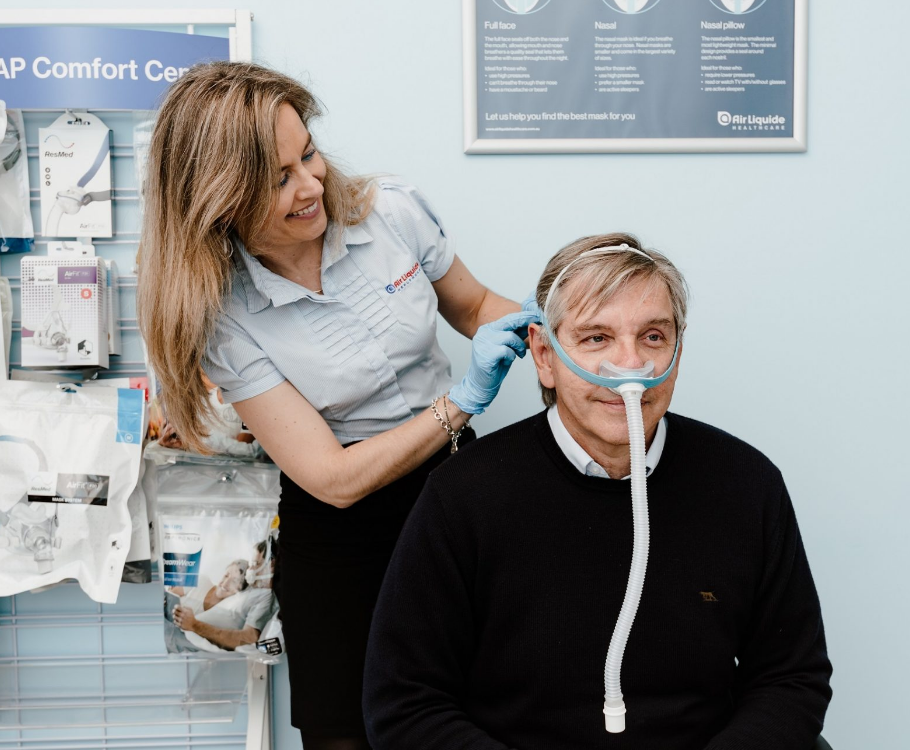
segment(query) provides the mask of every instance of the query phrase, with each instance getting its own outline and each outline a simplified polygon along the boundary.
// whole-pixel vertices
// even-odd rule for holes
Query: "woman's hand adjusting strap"
[[[517,332],[538,320],[538,314],[533,311],[520,311],[506,316],[480,327],[473,338],[471,364],[463,380],[451,389],[448,398],[465,413],[480,414],[488,407],[495,397],[515,357],[523,357],[528,349]]]

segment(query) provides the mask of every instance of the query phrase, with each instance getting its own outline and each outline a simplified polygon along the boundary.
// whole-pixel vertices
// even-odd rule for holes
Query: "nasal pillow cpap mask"
[[[625,596],[611,640],[606,659],[604,675],[605,691],[604,713],[606,730],[611,733],[624,732],[626,711],[620,687],[620,674],[623,655],[640,601],[647,565],[649,542],[644,429],[641,407],[641,397],[644,390],[658,386],[668,378],[676,364],[679,352],[679,339],[678,335],[672,362],[661,376],[654,377],[654,362],[650,361],[640,368],[623,368],[606,361],[600,362],[599,374],[592,373],[574,362],[559,342],[547,319],[553,295],[569,268],[581,259],[597,255],[608,255],[626,252],[636,253],[653,262],[649,255],[624,243],[620,245],[597,248],[584,252],[562,269],[550,287],[541,316],[541,322],[548,335],[550,345],[561,361],[574,373],[589,383],[607,388],[622,396],[626,412],[630,444],[633,515],[633,555]]]

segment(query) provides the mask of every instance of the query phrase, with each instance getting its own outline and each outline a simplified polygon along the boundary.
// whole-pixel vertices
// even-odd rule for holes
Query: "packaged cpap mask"
[[[111,130],[94,114],[65,112],[49,127],[39,129],[39,160],[41,219],[44,237],[111,237],[113,229],[111,199],[112,178],[110,154]]]
[[[272,585],[277,547],[273,532],[280,493],[279,470],[274,465],[187,463],[158,466],[157,510],[154,536],[164,590],[165,645],[169,653],[201,652],[215,654],[232,651],[246,652],[249,658],[274,660],[282,649],[273,622],[278,608]]]
[[[0,382],[0,596],[8,596],[74,578],[92,599],[106,603],[115,603],[134,528],[127,504],[138,482],[145,409],[143,391],[132,389],[93,388],[22,381]]]
[[[26,143],[24,125],[21,111],[7,110],[4,102],[0,99],[0,254],[30,252],[33,248],[34,231],[31,214]]]
[[[43,257],[23,257],[21,264],[22,347],[21,362],[24,367],[64,367],[109,366],[109,344],[107,330],[109,311],[106,301],[108,272],[104,259],[91,257],[67,259]]]
[[[9,280],[4,277],[0,277],[0,382],[9,378],[9,368],[12,327],[13,306],[11,288]]]
[[[108,350],[110,355],[122,355],[122,339],[118,316],[120,308],[119,281],[119,274],[117,265],[114,260],[103,258],[106,267],[105,290],[106,326],[108,337]],[[75,241],[47,242],[48,257],[56,259],[76,259],[96,257],[95,246],[90,243]]]

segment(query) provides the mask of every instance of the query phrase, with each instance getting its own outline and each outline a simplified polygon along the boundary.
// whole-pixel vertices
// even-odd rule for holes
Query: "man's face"
[[[676,342],[676,334],[671,301],[665,284],[661,281],[637,280],[615,295],[598,311],[570,309],[559,327],[558,338],[565,351],[580,367],[597,374],[604,359],[624,368],[641,368],[649,361],[654,361],[654,375],[659,376],[666,371],[672,359]],[[628,430],[623,398],[606,388],[588,383],[570,371],[552,349],[543,345],[538,326],[531,326],[531,347],[541,384],[556,390],[560,417],[573,437],[594,457],[593,451],[610,456],[627,454]],[[641,401],[646,440],[650,443],[655,433],[657,425],[669,407],[679,369],[679,362],[662,385],[644,391]],[[563,292],[571,298],[572,285]]]

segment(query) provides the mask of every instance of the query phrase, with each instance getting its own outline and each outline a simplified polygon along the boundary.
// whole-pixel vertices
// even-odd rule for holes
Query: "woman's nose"
[[[307,169],[302,166],[302,172],[301,179],[299,180],[297,193],[299,198],[303,199],[321,196],[324,190],[321,180]]]

